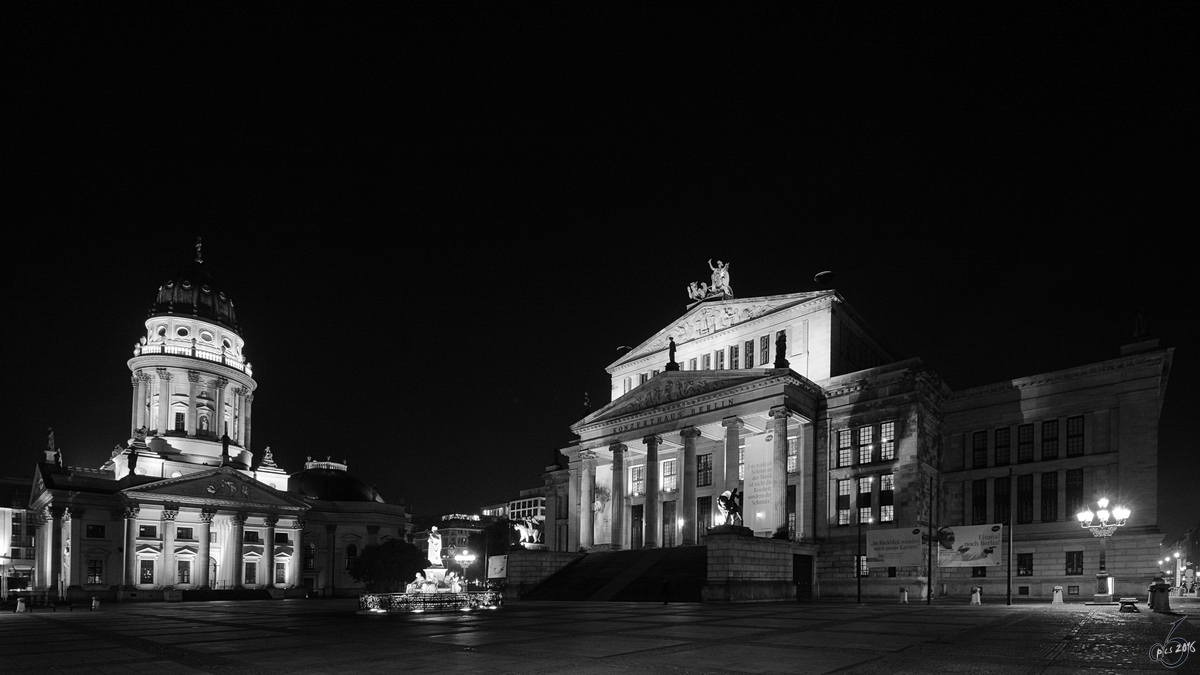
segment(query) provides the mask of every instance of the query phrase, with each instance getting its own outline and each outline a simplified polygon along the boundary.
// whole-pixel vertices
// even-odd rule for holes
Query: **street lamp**
[[[1096,590],[1093,602],[1098,603],[1111,603],[1114,583],[1106,570],[1106,555],[1107,541],[1120,526],[1124,526],[1131,514],[1130,510],[1122,506],[1116,506],[1110,513],[1108,509],[1109,499],[1102,498],[1097,501],[1098,510],[1094,513],[1086,506],[1076,516],[1082,528],[1090,531],[1093,536],[1101,539],[1101,551]]]
[[[858,521],[858,534],[857,538],[858,550],[858,554],[855,560],[855,573],[857,580],[857,603],[861,604],[862,557],[863,540],[862,529],[863,520],[861,511],[860,509]],[[869,524],[873,523],[873,519],[868,517],[866,521]]]
[[[462,549],[462,551],[454,556],[454,560],[459,564],[463,574],[463,583],[466,584],[466,568],[470,566],[475,561],[476,557],[474,554],[470,553],[468,549]]]

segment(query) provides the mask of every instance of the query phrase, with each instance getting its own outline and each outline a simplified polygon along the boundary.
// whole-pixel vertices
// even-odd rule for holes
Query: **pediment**
[[[745,371],[677,371],[660,373],[649,381],[578,422],[576,428],[621,418],[650,408],[707,394],[773,376],[776,371],[766,370]],[[740,375],[720,375],[716,373],[744,373]]]
[[[835,294],[832,290],[820,291],[743,299],[712,300],[698,303],[676,321],[647,340],[610,365],[610,369],[649,354],[667,349],[670,338],[674,338],[675,343],[680,346],[693,340],[706,337],[737,325],[792,306]]]
[[[209,506],[242,510],[251,507],[262,509],[305,510],[311,507],[302,500],[248,477],[230,467],[220,467],[127,488],[121,491],[124,496],[132,500]]]

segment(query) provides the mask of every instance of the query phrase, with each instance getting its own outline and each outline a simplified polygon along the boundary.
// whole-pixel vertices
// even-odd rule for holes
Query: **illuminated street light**
[[[459,564],[463,574],[463,583],[466,584],[466,568],[470,566],[477,558],[474,554],[470,553],[468,549],[462,549],[462,551],[454,556],[454,560]]]
[[[1101,552],[1094,603],[1112,603],[1114,580],[1106,572],[1106,557],[1107,541],[1119,527],[1124,526],[1132,512],[1123,506],[1118,505],[1110,512],[1108,508],[1108,498],[1102,498],[1097,501],[1098,510],[1094,513],[1086,506],[1076,516],[1081,528],[1089,530],[1093,536],[1102,539]]]

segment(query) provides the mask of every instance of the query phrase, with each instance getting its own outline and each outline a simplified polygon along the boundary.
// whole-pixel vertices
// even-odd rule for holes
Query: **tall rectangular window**
[[[676,516],[676,500],[667,500],[662,502],[662,518],[661,531],[662,535],[660,539],[661,545],[667,548],[674,547],[676,543],[676,533],[678,525],[678,520]]]
[[[1010,479],[1007,477],[999,477],[994,479],[993,494],[993,503],[994,520],[1007,524],[1011,523],[1011,508]]]
[[[798,450],[799,438],[794,436],[787,439],[787,446],[786,469],[788,473],[796,473],[798,470]]]
[[[747,368],[754,368],[754,340],[749,340],[744,343],[745,355],[745,363]]]
[[[155,562],[152,560],[143,560],[139,560],[139,582],[142,584],[150,584],[154,583],[154,566]]]
[[[895,422],[886,422],[880,425],[880,457],[881,461],[886,461],[895,459]]]
[[[1055,522],[1058,518],[1058,487],[1057,472],[1047,472],[1041,474],[1041,518],[1042,522]]]
[[[1068,519],[1073,515],[1082,511],[1085,505],[1083,487],[1083,469],[1066,470],[1066,515]]]
[[[725,370],[725,351],[722,349],[715,352],[717,366],[716,367],[717,370]]]
[[[697,487],[711,486],[712,482],[712,454],[697,455]]]
[[[1002,428],[998,428],[994,430],[995,449],[995,457],[994,462],[995,466],[1004,466],[1009,464],[1010,460],[1010,452],[1011,430],[1007,427]]]
[[[649,377],[649,373],[639,373],[639,386],[644,384],[648,381]]]
[[[759,365],[766,365],[769,360],[769,336],[763,335],[759,340]]]
[[[1025,475],[1017,476],[1017,523],[1024,524],[1033,522],[1033,475]]]
[[[697,364],[697,359],[695,358],[691,358],[689,362],[690,364],[688,369],[694,371],[698,369]]]
[[[859,522],[868,522],[872,520],[873,505],[872,502],[872,489],[873,479],[869,477],[858,479],[858,494],[856,502],[859,512]]]
[[[872,456],[874,447],[873,438],[874,427],[866,426],[858,429],[858,437],[859,445],[858,450],[859,464],[867,464],[872,462]]]
[[[1058,420],[1049,420],[1042,423],[1042,460],[1058,459],[1059,454]]]
[[[1018,463],[1034,462],[1033,443],[1033,424],[1025,424],[1018,427]]]
[[[699,541],[699,537],[705,534],[708,528],[713,526],[712,500],[711,496],[697,497],[697,541]]]
[[[1033,576],[1033,553],[1019,553],[1017,556],[1017,572],[1018,576]]]
[[[837,497],[838,525],[850,525],[850,505],[851,481],[847,479],[837,481]]]
[[[157,538],[157,527],[153,525],[139,525],[138,538]]]
[[[789,485],[786,490],[785,511],[786,516],[789,538],[794,540],[796,537],[796,485]]]
[[[191,561],[179,560],[177,563],[177,579],[176,583],[181,584],[191,584]]]
[[[852,431],[848,429],[838,431],[837,440],[838,446],[837,467],[847,467],[851,465],[852,437]]]
[[[632,482],[633,494],[636,495],[644,494],[645,490],[645,466],[642,465],[632,467]]]
[[[880,477],[880,522],[894,522],[894,474],[885,474]]]
[[[740,369],[739,352],[739,347],[737,344],[730,346],[730,368],[734,370]]]
[[[979,525],[988,523],[987,514],[987,479],[979,479],[973,481],[972,490],[972,525]]]
[[[738,474],[739,480],[744,480],[745,460],[744,456],[745,454],[745,442],[744,440],[739,444],[738,457]]]
[[[1065,554],[1065,574],[1070,575],[1083,575],[1083,551],[1067,551]]]
[[[972,468],[987,468],[987,431],[978,431],[973,433],[972,452]]]
[[[87,560],[87,584],[104,584],[104,576],[103,569],[104,565],[103,560]]]
[[[703,366],[704,370],[712,370],[711,354],[705,354],[702,356]]]
[[[1066,457],[1072,457],[1082,456],[1084,453],[1084,416],[1068,417],[1067,424],[1067,440]]]
[[[181,412],[176,412],[174,418],[175,423],[174,427],[175,431],[185,431],[185,414]]]
[[[677,489],[678,485],[677,477],[676,460],[672,459],[662,461],[662,468],[663,478],[662,483],[664,491],[673,491]]]
[[[253,562],[245,562],[245,577],[244,584],[257,584],[257,563]]]
[[[275,562],[275,584],[281,584],[286,583],[286,563],[282,562]]]
[[[867,556],[864,555],[860,556],[856,555],[857,563],[857,573],[859,577],[869,577],[869,565],[867,560]]]

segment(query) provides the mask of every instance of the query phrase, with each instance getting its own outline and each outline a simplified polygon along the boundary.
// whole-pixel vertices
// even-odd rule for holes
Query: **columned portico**
[[[230,517],[231,524],[229,546],[231,550],[230,560],[231,564],[230,577],[232,585],[235,589],[243,587],[244,574],[243,570],[244,560],[244,526],[248,516],[244,513],[240,512]]]
[[[203,509],[200,515],[199,530],[197,534],[198,540],[198,559],[195,574],[199,587],[206,590],[211,587],[210,570],[211,548],[211,527],[216,511],[211,509]]]
[[[772,488],[773,494],[777,495],[774,504],[774,512],[773,516],[776,527],[787,525],[786,503],[787,483],[787,458],[788,420],[791,414],[784,406],[778,406],[771,409],[769,414],[772,419],[774,436]]]
[[[680,490],[682,505],[682,544],[686,546],[697,544],[697,521],[696,486],[697,480],[696,457],[696,439],[702,436],[700,431],[694,427],[688,427],[681,430],[680,435],[683,441],[683,465],[682,478],[683,482]]]
[[[160,583],[163,587],[172,588],[176,582],[175,557],[174,553],[176,532],[175,531],[175,520],[179,513],[178,508],[167,506],[161,512],[161,524],[163,541],[162,562],[160,570]]]
[[[593,519],[594,513],[593,508],[594,498],[593,494],[594,478],[594,460],[590,457],[584,457],[579,467],[580,479],[580,547],[586,549],[591,548],[594,543],[594,523]]]
[[[662,440],[660,436],[651,435],[641,439],[646,448],[646,457],[645,480],[646,487],[645,504],[644,547],[653,549],[659,545],[660,535],[662,531],[659,472],[660,471],[658,453]]]

